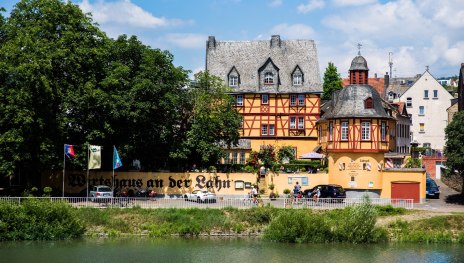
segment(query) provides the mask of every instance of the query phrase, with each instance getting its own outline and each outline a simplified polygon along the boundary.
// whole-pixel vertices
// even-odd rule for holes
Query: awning
[[[320,154],[316,152],[311,152],[301,155],[300,156],[301,159],[320,159],[324,158],[324,155],[322,154]]]

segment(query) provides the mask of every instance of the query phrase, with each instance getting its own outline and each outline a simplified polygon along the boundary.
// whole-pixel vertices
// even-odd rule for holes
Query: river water
[[[199,262],[203,263],[218,262],[224,263],[233,262],[241,263],[254,262],[296,262],[300,263],[309,262],[327,262],[334,263],[359,262],[464,262],[464,245],[436,244],[431,245],[421,244],[388,244],[366,245],[331,244],[287,244],[267,242],[259,239],[221,238],[178,239],[122,238],[112,239],[102,238],[67,241],[48,241],[0,242],[0,262],[32,262],[37,263],[44,262],[48,263],[55,262],[126,262],[130,263],[141,262]]]

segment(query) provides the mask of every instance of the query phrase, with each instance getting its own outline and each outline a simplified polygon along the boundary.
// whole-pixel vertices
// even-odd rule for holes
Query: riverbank
[[[417,210],[409,210],[387,206],[373,206],[367,201],[360,205],[339,209],[324,210],[316,209],[285,209],[268,206],[243,209],[229,207],[221,209],[197,208],[144,209],[139,207],[102,209],[98,208],[75,208],[64,202],[49,202],[42,200],[28,200],[20,204],[0,202],[0,240],[43,240],[74,239],[82,237],[113,237],[134,236],[163,237],[234,236],[257,237],[268,240],[290,243],[363,243],[402,242],[448,243],[464,243],[464,227],[461,223],[464,219],[464,213]]]

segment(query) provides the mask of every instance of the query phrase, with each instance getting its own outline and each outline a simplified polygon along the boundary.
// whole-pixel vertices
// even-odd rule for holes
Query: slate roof
[[[206,69],[211,74],[222,78],[227,85],[229,71],[234,67],[239,74],[240,81],[239,86],[235,88],[234,92],[247,93],[258,93],[262,92],[269,93],[323,93],[322,89],[316,45],[313,40],[280,40],[280,36],[272,36],[271,40],[243,41],[217,41],[214,37],[210,36],[207,42],[206,49]],[[271,89],[260,89],[260,79],[258,70],[270,59],[278,69],[278,78],[279,84]],[[303,82],[301,86],[293,86],[292,75],[297,65],[303,74]]]
[[[366,59],[363,56],[359,55],[358,54],[352,61],[350,69],[349,69],[350,71],[355,70],[369,70]]]
[[[370,85],[380,94],[381,98],[384,98],[385,96],[384,91],[385,93],[385,78],[377,78],[373,77],[375,78],[368,78],[368,84]],[[342,79],[342,86],[344,87],[350,85],[350,79],[348,78],[344,78],[346,79]]]
[[[384,103],[379,94],[372,86],[363,84],[352,84],[334,93],[333,99],[322,106],[320,111],[325,111],[320,120],[324,120],[338,118],[393,118],[387,114],[384,108]],[[369,97],[373,99],[373,108],[369,109],[365,109],[364,102]]]

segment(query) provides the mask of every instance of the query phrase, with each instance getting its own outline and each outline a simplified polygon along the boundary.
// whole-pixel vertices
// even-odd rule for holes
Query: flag
[[[116,147],[114,145],[113,160],[113,167],[114,169],[118,169],[118,168],[122,167],[122,163],[117,151]]]
[[[100,169],[101,167],[101,146],[89,145],[90,156],[89,157],[88,169]]]
[[[74,150],[73,145],[65,144],[65,155],[69,158],[73,158],[75,157],[75,153]]]

